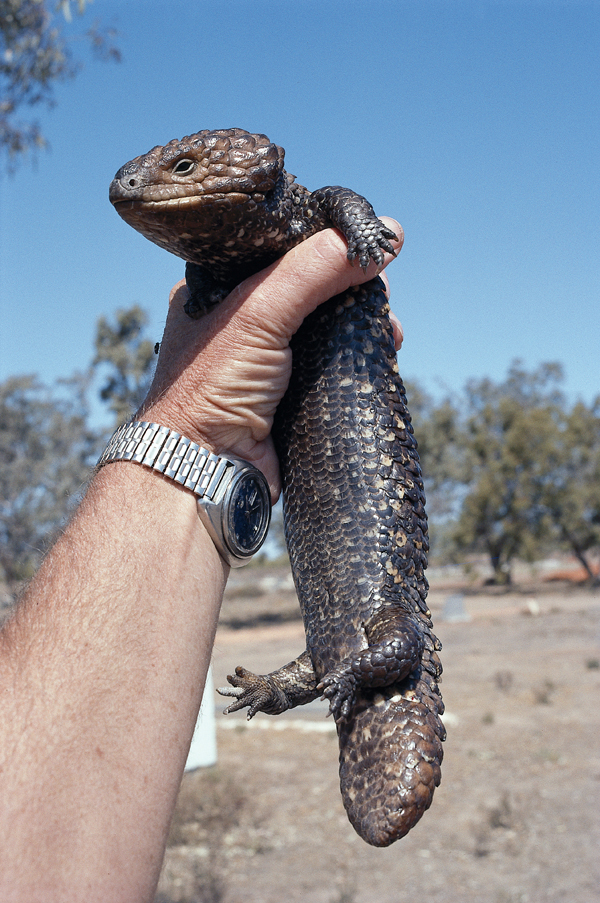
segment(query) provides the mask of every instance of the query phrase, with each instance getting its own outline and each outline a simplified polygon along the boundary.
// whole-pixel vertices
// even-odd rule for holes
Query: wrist
[[[162,402],[143,404],[133,417],[132,421],[141,421],[157,423],[186,437],[199,446],[205,448],[211,452],[222,453],[227,450],[217,448],[215,443],[198,425],[185,409],[172,404],[165,404],[162,398]]]
[[[263,544],[269,526],[271,511],[269,486],[263,474],[250,463],[234,456],[218,456],[177,432],[161,424],[144,421],[134,421],[122,425],[114,433],[98,462],[98,467],[122,461],[130,462],[156,472],[195,496],[199,516],[221,556],[230,566],[237,567],[247,564]]]
[[[131,529],[134,533],[139,530],[139,523],[146,525],[145,532],[138,536],[139,545],[157,543],[166,551],[167,542],[170,555],[183,538],[184,545],[190,544],[202,550],[201,555],[208,557],[218,572],[223,566],[228,574],[229,568],[220,555],[203,522],[198,516],[196,500],[192,493],[163,475],[129,461],[122,460],[105,467],[97,468],[90,490],[93,498],[98,491],[102,494],[102,506],[109,497],[113,505],[118,505],[124,517],[131,522]],[[84,500],[84,508],[88,501],[87,496]],[[98,503],[94,503],[91,510],[94,510]]]

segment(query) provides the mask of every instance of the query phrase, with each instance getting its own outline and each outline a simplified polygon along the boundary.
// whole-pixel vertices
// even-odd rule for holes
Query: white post
[[[185,767],[185,772],[201,767],[205,767],[217,764],[216,728],[214,690],[212,672],[212,666],[208,672],[201,706],[196,726]]]

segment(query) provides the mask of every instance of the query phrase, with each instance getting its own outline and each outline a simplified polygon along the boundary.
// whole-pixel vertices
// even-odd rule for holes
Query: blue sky
[[[122,222],[107,200],[109,182],[120,165],[155,145],[203,129],[237,126],[264,133],[286,149],[286,167],[309,189],[341,183],[367,196],[379,213],[395,216],[405,228],[406,242],[398,261],[389,268],[393,308],[404,324],[405,344],[400,356],[400,373],[436,394],[459,391],[470,377],[501,380],[514,357],[531,369],[544,361],[560,361],[565,367],[567,392],[588,401],[600,393],[600,2],[461,2],[457,0],[319,0],[231,0],[224,2],[165,0],[97,0],[82,21],[74,20],[73,32],[95,18],[118,29],[123,62],[117,66],[87,60],[78,79],[58,86],[56,109],[39,115],[52,150],[0,181],[0,270],[1,274],[0,377],[35,372],[48,382],[89,365],[97,318],[138,302],[149,311],[151,338],[160,339],[170,286],[182,276],[183,263],[142,238]]]

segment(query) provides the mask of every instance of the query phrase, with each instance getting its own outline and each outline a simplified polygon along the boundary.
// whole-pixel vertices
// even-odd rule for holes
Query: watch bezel
[[[222,557],[234,568],[243,566],[249,562],[262,546],[266,538],[271,518],[271,505],[269,485],[262,472],[247,462],[227,455],[227,460],[236,466],[230,478],[223,481],[219,490],[213,498],[198,498],[197,505],[199,515]],[[259,486],[262,502],[262,524],[256,539],[251,548],[243,548],[235,542],[231,521],[235,500],[240,483],[251,476]]]
[[[231,553],[237,557],[243,559],[251,557],[256,554],[262,546],[267,535],[271,516],[270,491],[268,484],[262,473],[255,468],[247,466],[235,473],[226,491],[222,509],[222,523],[224,539]],[[261,521],[258,533],[251,546],[241,546],[236,541],[235,507],[241,484],[251,479],[257,486],[261,499],[260,510]]]

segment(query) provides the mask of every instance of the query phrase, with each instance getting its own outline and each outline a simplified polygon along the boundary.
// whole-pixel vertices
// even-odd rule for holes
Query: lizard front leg
[[[198,319],[211,310],[229,294],[230,289],[218,282],[203,268],[187,261],[185,272],[187,285],[190,293],[190,297],[184,306],[185,313],[192,319]]]
[[[379,265],[383,265],[384,251],[396,256],[396,252],[388,239],[397,239],[396,234],[386,226],[376,215],[372,206],[364,197],[349,189],[338,186],[326,186],[311,193],[310,202],[317,205],[320,212],[325,214],[338,229],[342,232],[348,243],[347,257],[351,262],[357,258],[364,271],[372,258]]]
[[[259,711],[269,714],[276,715],[296,706],[305,704],[312,701],[318,697],[317,680],[309,653],[305,650],[298,658],[279,669],[266,675],[257,675],[238,665],[234,675],[228,675],[228,680],[232,687],[218,688],[218,692],[224,696],[234,697],[236,701],[228,706],[223,713],[228,714],[248,706],[248,721]]]

